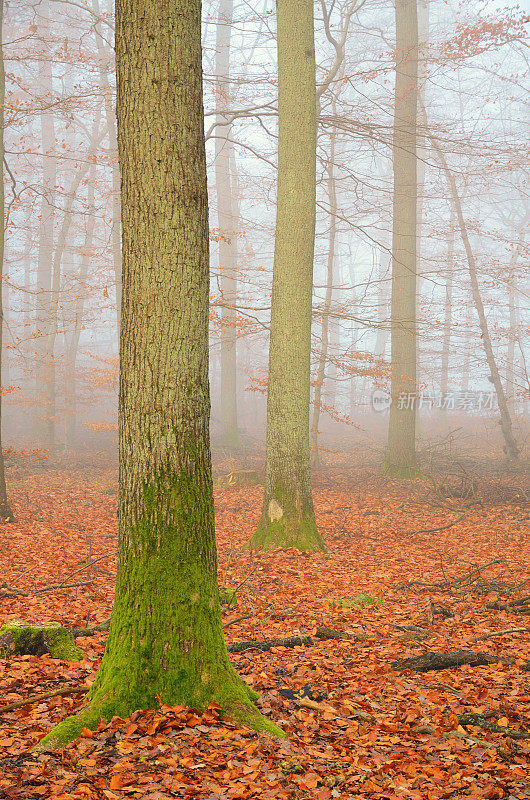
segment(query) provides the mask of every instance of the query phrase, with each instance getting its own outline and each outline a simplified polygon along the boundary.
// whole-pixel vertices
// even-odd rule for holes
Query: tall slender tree
[[[40,214],[37,279],[38,303],[36,318],[35,340],[36,348],[35,395],[38,404],[41,408],[34,425],[34,430],[37,441],[51,448],[55,442],[55,412],[54,403],[55,385],[55,373],[52,362],[53,356],[48,352],[50,319],[53,309],[51,297],[54,247],[54,235],[57,180],[56,137],[53,109],[53,61],[43,52],[48,40],[50,24],[50,0],[42,0],[38,7],[40,16],[39,31],[42,38],[43,48],[39,56],[38,85],[43,93],[40,117],[41,127],[41,143],[43,164],[42,173],[42,196]]]
[[[113,715],[128,716],[136,709],[155,707],[159,701],[202,708],[216,700],[230,715],[252,727],[281,734],[280,730],[259,714],[252,701],[257,697],[231,666],[224,641],[218,591],[211,462],[208,430],[210,405],[208,381],[209,241],[202,93],[200,0],[117,0],[116,29],[118,139],[122,181],[121,202],[123,249],[123,286],[120,343],[119,440],[119,556],[115,601],[106,649],[85,709],[50,732],[39,746],[58,746]]]
[[[482,342],[490,374],[489,379],[493,385],[499,409],[499,422],[502,434],[505,442],[504,451],[508,459],[513,461],[518,459],[520,451],[513,432],[510,409],[494,352],[487,318],[479,286],[476,261],[470,241],[455,177],[447,162],[445,155],[436,137],[427,128],[427,132],[446,178],[454,210],[458,224],[468,264],[471,292],[478,318]]]
[[[215,136],[215,175],[217,194],[217,212],[219,231],[219,253],[220,285],[223,301],[221,312],[221,438],[224,445],[231,447],[239,444],[237,416],[237,374],[236,331],[234,317],[237,292],[236,268],[237,262],[237,226],[236,213],[237,203],[234,197],[232,170],[235,166],[234,148],[230,138],[230,125],[221,124],[226,120],[225,112],[229,108],[230,88],[230,61],[233,12],[233,0],[220,0],[216,40],[216,96],[217,126]]]
[[[266,481],[263,509],[258,528],[250,540],[250,546],[267,548],[277,546],[296,547],[302,550],[322,549],[324,545],[316,526],[311,487],[309,433],[310,371],[312,296],[315,223],[316,165],[316,97],[313,0],[279,0],[277,7],[278,85],[279,138],[278,151],[278,189],[273,278],[267,413]]]
[[[417,251],[417,123],[418,101],[418,29],[417,0],[395,0],[396,26],[396,65],[393,146],[393,163],[394,181],[393,204],[392,277],[391,315],[391,401],[387,452],[385,466],[386,471],[402,476],[414,474],[417,468],[415,445],[416,410],[415,406],[417,345],[416,338]]]

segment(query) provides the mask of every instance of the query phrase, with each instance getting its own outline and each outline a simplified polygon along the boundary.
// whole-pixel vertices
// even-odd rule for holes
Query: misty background
[[[6,240],[3,285],[4,333],[3,341],[4,449],[22,452],[116,451],[120,277],[119,176],[116,133],[112,3],[42,0],[32,4],[5,2],[3,55],[6,73],[5,144]],[[519,445],[524,446],[529,402],[528,298],[528,43],[525,37],[525,8],[486,2],[463,3],[427,0],[418,4],[420,30],[419,227],[417,431],[420,447],[450,441],[502,456],[497,405],[472,296],[466,255],[443,169],[425,129],[434,133],[457,184],[495,354]],[[315,2],[315,29],[319,99],[317,218],[312,337],[312,379],[318,413],[313,422],[312,448],[324,464],[342,451],[360,457],[383,447],[388,425],[392,211],[392,136],[394,92],[394,8],[385,0]],[[274,241],[277,133],[277,77],[274,2],[234,2],[231,24],[223,17],[223,2],[203,2],[204,93],[210,201],[211,299],[210,369],[213,449],[220,458],[243,446],[252,452],[264,452],[268,345]],[[222,418],[221,347],[235,353],[237,431],[225,431]]]

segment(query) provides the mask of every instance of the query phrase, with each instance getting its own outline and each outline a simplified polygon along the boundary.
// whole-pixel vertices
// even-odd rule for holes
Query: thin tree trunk
[[[52,282],[50,296],[48,326],[45,340],[46,354],[46,366],[44,376],[44,386],[47,406],[50,416],[50,444],[54,443],[54,426],[56,402],[55,359],[55,347],[57,330],[62,271],[62,262],[73,219],[73,209],[78,189],[91,166],[93,157],[105,133],[97,131],[99,126],[95,126],[88,146],[85,160],[83,164],[79,165],[71,185],[64,211],[62,223],[58,235],[53,258],[52,275]]]
[[[79,289],[75,303],[75,314],[74,327],[69,339],[66,350],[65,381],[66,414],[65,421],[65,450],[73,450],[75,446],[77,421],[76,396],[76,365],[82,327],[85,302],[85,293]],[[91,257],[95,225],[95,186],[96,172],[95,165],[92,163],[89,174],[86,205],[87,209],[87,220],[79,274],[79,286],[86,284]],[[99,119],[94,127],[99,128]]]
[[[426,137],[417,130],[417,226],[416,231],[417,297],[421,297],[423,289],[423,276],[424,270],[422,246],[424,209],[425,199],[425,170],[427,155]],[[427,61],[426,57],[429,40],[429,0],[417,0],[418,36],[418,108],[422,108],[425,104],[425,94],[427,75]],[[418,339],[417,370],[421,375],[421,355],[420,348],[422,342]]]
[[[26,295],[24,299],[24,324],[26,335],[29,336],[31,325],[31,317],[32,317],[30,300],[32,269],[31,271],[32,261],[32,253],[34,232],[32,228],[32,215],[33,211],[32,207],[28,202],[25,218],[25,222],[26,240],[24,254],[24,287]]]
[[[382,360],[384,360],[390,331],[389,325],[390,313],[389,301],[390,297],[390,282],[387,276],[391,269],[388,264],[387,250],[382,250],[380,257],[380,261],[378,279],[378,297],[377,301],[378,315],[378,325],[375,346],[375,355]],[[385,241],[383,241],[385,247],[389,244]]]
[[[517,245],[514,249],[510,264],[510,270],[508,278],[508,299],[510,331],[508,339],[506,374],[506,394],[508,407],[511,414],[515,414],[516,408],[515,373],[515,347],[518,336],[517,330],[518,326],[518,298],[516,288],[516,266],[526,232],[528,216],[520,227]]]
[[[451,340],[452,308],[452,300],[454,268],[455,220],[454,213],[452,213],[449,224],[448,239],[447,266],[445,282],[444,328],[441,361],[441,367],[440,390],[442,398],[442,403],[447,394],[448,388],[449,365]]]
[[[391,401],[387,452],[385,466],[386,471],[403,477],[414,474],[417,470],[415,446],[417,345],[416,340],[417,244],[417,149],[418,63],[418,25],[416,0],[396,0],[396,74],[393,143],[393,168],[394,172],[392,266],[391,333]]]
[[[112,212],[111,245],[115,278],[116,315],[118,330],[120,323],[122,292],[122,266],[120,222],[120,174],[118,158],[118,149],[115,108],[112,99],[112,94],[109,82],[107,63],[113,60],[113,53],[107,49],[106,44],[99,30],[99,26],[95,25],[94,30],[99,61],[99,71],[100,85],[104,98],[104,105],[112,168]],[[99,0],[92,0],[95,18],[99,17]]]
[[[430,140],[437,154],[447,181],[451,196],[467,258],[472,296],[479,320],[482,341],[490,374],[490,379],[494,387],[499,408],[501,429],[505,443],[504,450],[509,460],[516,460],[519,454],[519,450],[512,431],[512,423],[506,397],[493,351],[489,329],[479,286],[475,259],[469,238],[466,224],[454,176],[448,165],[443,152],[436,138],[429,132]]]
[[[296,547],[302,550],[322,549],[324,545],[316,526],[311,487],[309,433],[312,290],[315,226],[316,164],[316,99],[313,0],[282,0],[277,6],[279,147],[278,152],[278,192],[273,280],[267,411],[267,441],[265,493],[261,520],[249,543],[253,547]]]
[[[239,443],[237,416],[237,370],[235,309],[237,298],[237,220],[234,212],[233,183],[234,178],[231,174],[231,167],[236,165],[233,146],[229,139],[231,127],[218,124],[216,129],[215,150],[215,173],[217,193],[217,212],[219,231],[219,253],[220,285],[223,302],[221,313],[221,440],[224,445],[235,448]],[[223,122],[222,112],[229,107],[230,91],[230,51],[233,11],[233,0],[220,0],[216,40],[216,97],[217,123]]]
[[[462,364],[462,371],[461,390],[463,394],[467,393],[469,386],[470,369],[471,359],[471,345],[472,341],[471,324],[471,318],[472,318],[470,305],[467,307],[465,321],[465,343],[464,356]]]
[[[1,211],[0,238],[0,519],[10,522],[15,521],[7,497],[4,459],[2,447],[2,372],[3,350],[3,298],[2,294],[3,284],[3,273],[5,250],[5,226],[4,222],[5,206],[3,168],[5,150],[4,135],[5,118],[4,114],[5,96],[5,69],[3,53],[3,22],[4,0],[0,0],[0,166],[0,207]]]
[[[47,332],[52,311],[51,301],[52,265],[54,246],[55,205],[57,176],[57,164],[54,151],[55,145],[55,127],[52,109],[44,108],[40,114],[41,128],[41,143],[43,162],[43,184],[40,219],[37,277],[37,288],[40,293],[37,297],[36,326],[36,383],[35,392],[37,404],[42,407],[42,412],[36,420],[34,434],[38,441],[47,447],[53,447],[55,425],[54,410],[48,406],[48,395],[52,392],[47,384],[53,377],[48,370],[47,343]],[[44,105],[53,98],[53,83],[52,60],[41,55],[39,63],[38,84],[43,94]],[[42,19],[42,38],[45,43],[49,29],[50,0],[42,0],[39,9]]]
[[[310,435],[311,457],[313,465],[317,466],[320,462],[318,446],[319,425],[324,382],[326,377],[326,367],[328,356],[330,315],[333,291],[335,247],[336,241],[336,225],[337,205],[336,186],[334,173],[335,139],[331,138],[330,156],[327,166],[327,184],[330,209],[329,226],[329,237],[326,284],[326,291],[322,315],[321,346],[314,395],[314,407]]]
[[[88,696],[88,705],[74,717],[61,722],[38,747],[58,747],[80,734],[83,727],[96,728],[100,718],[128,717],[136,710],[178,704],[204,709],[211,701],[219,703],[227,714],[248,726],[282,735],[280,730],[260,714],[251,701],[258,697],[236,673],[229,660],[223,634],[218,588],[209,430],[208,340],[209,308],[209,237],[202,97],[200,0],[117,0],[116,33],[118,136],[122,183],[123,297],[120,339],[119,444],[119,554],[115,600],[104,657]]]

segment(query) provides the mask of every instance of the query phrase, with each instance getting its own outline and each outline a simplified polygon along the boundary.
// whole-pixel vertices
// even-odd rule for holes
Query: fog
[[[4,184],[6,219],[3,289],[3,443],[8,452],[76,453],[98,451],[116,454],[120,277],[119,172],[117,160],[112,6],[107,4],[44,0],[35,4],[5,3],[3,53],[6,75]],[[417,447],[429,452],[448,443],[498,460],[503,457],[498,404],[470,282],[469,265],[455,206],[432,134],[455,180],[495,358],[519,448],[524,449],[528,408],[528,313],[527,56],[523,10],[479,2],[460,5],[433,0],[419,3],[419,110],[417,134],[417,374],[413,402],[417,408]],[[314,4],[318,97],[317,204],[311,351],[312,457],[324,465],[347,453],[347,460],[383,458],[390,405],[394,74],[395,40],[392,4],[367,0],[354,7],[345,2]],[[210,217],[210,374],[214,457],[243,463],[249,458],[264,458],[267,376],[277,176],[277,68],[274,3],[234,2],[231,24],[224,21],[217,3],[203,3],[203,60]]]

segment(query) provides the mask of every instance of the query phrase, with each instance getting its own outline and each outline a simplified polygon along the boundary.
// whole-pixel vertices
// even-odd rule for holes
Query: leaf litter
[[[178,706],[138,711],[128,721],[116,718],[58,752],[31,753],[31,748],[54,724],[83,706],[83,694],[57,694],[0,714],[0,796],[8,798],[200,798],[204,800],[235,798],[395,799],[477,798],[524,800],[530,797],[530,742],[523,737],[530,724],[530,638],[521,617],[529,585],[529,549],[525,511],[517,501],[469,508],[424,507],[419,482],[403,484],[375,477],[362,483],[362,492],[345,471],[320,480],[314,494],[318,522],[330,551],[306,555],[292,549],[253,554],[239,549],[257,525],[263,496],[260,486],[221,486],[215,491],[220,584],[237,590],[237,602],[224,609],[227,642],[266,640],[308,634],[313,644],[231,653],[235,668],[260,694],[260,708],[288,733],[287,741],[274,740],[238,726],[213,705],[203,712]],[[57,621],[69,627],[90,627],[108,619],[112,607],[117,542],[115,474],[109,470],[70,472],[50,470],[18,477],[12,492],[17,522],[0,528],[0,620]],[[86,657],[77,664],[29,655],[0,660],[1,706],[39,695],[92,684],[103,650],[107,632],[97,631],[76,640]],[[393,671],[391,663],[424,654],[486,650],[494,662],[426,672]],[[342,632],[345,637],[321,640],[314,636],[320,625]]]

